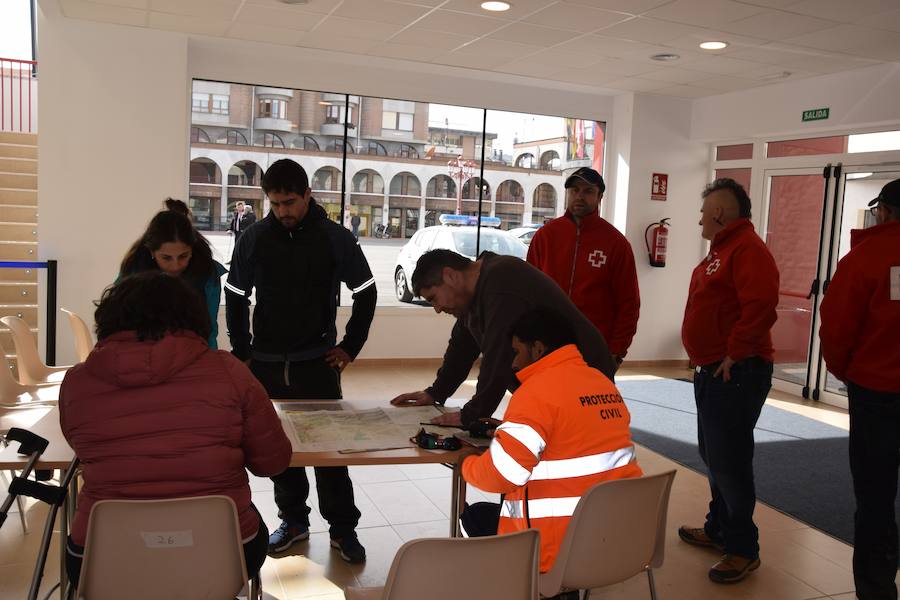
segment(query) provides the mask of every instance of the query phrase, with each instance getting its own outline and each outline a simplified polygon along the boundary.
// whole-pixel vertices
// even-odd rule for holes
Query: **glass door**
[[[900,169],[882,166],[856,166],[844,168],[837,179],[835,217],[831,233],[834,241],[825,281],[830,281],[839,260],[850,251],[850,232],[855,229],[864,229],[875,225],[875,219],[868,207],[868,203],[877,196],[884,185],[893,180],[900,179]],[[820,352],[817,358],[819,374],[815,384],[812,397],[834,405],[847,407],[846,385],[827,371]],[[823,291],[827,293],[827,282]]]
[[[780,273],[779,302],[777,309],[778,318],[772,330],[772,335],[775,352],[774,378],[782,383],[779,387],[809,397],[813,366],[811,356],[817,356],[815,333],[819,289],[823,268],[823,248],[834,185],[833,170],[830,165],[824,169],[800,169],[770,170],[765,173],[766,190],[765,225],[761,234],[774,257]]]

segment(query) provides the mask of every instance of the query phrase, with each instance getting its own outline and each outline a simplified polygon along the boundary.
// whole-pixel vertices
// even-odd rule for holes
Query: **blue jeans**
[[[895,511],[895,502],[898,486],[898,469],[900,465],[900,393],[876,392],[848,382],[850,424],[849,445],[850,464],[856,500],[853,570],[857,596],[862,600],[897,600],[898,593],[895,581],[898,565],[898,532]]]
[[[753,431],[770,388],[773,365],[758,357],[751,357],[737,362],[731,369],[730,381],[725,382],[721,374],[714,378],[719,362],[697,368],[694,378],[694,390],[697,409],[699,454],[707,467],[711,498],[704,528],[710,539],[723,545],[726,553],[754,559],[759,557],[758,530],[752,518],[756,500],[753,469],[754,439]]]

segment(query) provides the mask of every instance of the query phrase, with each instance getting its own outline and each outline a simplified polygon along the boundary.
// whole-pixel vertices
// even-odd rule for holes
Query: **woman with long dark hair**
[[[158,212],[150,222],[144,234],[136,241],[125,255],[120,268],[120,277],[148,271],[157,270],[182,278],[204,298],[210,316],[211,330],[208,340],[210,348],[217,349],[218,313],[221,295],[221,276],[228,271],[213,258],[209,243],[194,227],[188,217],[180,211],[171,209]]]
[[[78,580],[91,508],[96,502],[111,499],[159,499],[216,495],[230,496],[237,509],[248,575],[256,574],[265,560],[269,532],[252,503],[246,469],[260,477],[272,477],[284,471],[290,463],[291,446],[265,389],[242,362],[228,352],[209,349],[206,341],[211,327],[204,303],[182,277],[170,277],[158,272],[148,271],[122,279],[104,292],[94,315],[98,342],[85,361],[69,369],[59,391],[60,426],[64,436],[81,461],[84,483],[78,495],[78,506],[67,545],[66,564],[71,581]]]

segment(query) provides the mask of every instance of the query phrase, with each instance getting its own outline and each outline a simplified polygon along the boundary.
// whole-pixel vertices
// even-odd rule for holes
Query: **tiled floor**
[[[646,473],[678,469],[671,497],[665,565],[655,573],[659,599],[720,599],[801,600],[817,598],[852,599],[851,547],[763,505],[756,512],[761,538],[762,567],[744,582],[730,586],[715,585],[706,578],[706,571],[717,558],[716,552],[686,546],[673,534],[679,523],[701,524],[709,494],[705,478],[645,448],[638,448],[639,459]],[[358,533],[369,554],[365,565],[349,566],[329,547],[327,525],[320,515],[314,496],[310,541],[296,545],[285,557],[267,560],[262,572],[264,590],[270,597],[285,600],[342,600],[344,587],[352,585],[382,585],[396,551],[404,541],[420,537],[447,536],[449,526],[450,471],[442,465],[366,467],[351,468],[357,504],[363,514]],[[25,598],[46,509],[40,504],[30,504],[27,512],[32,531],[24,536],[14,514],[0,531],[0,599]],[[432,381],[434,367],[355,365],[344,374],[344,396],[390,398],[397,393],[422,388]],[[845,428],[849,427],[846,413],[772,392],[769,403]],[[647,599],[646,577],[640,576],[621,584],[596,591],[591,597],[604,600]],[[253,498],[271,530],[278,525],[270,480],[252,478]],[[654,369],[651,376],[646,371],[622,370],[621,378],[684,377],[691,374],[683,369]],[[51,554],[42,591],[57,582],[56,555]],[[456,394],[465,399],[474,389],[474,376]],[[469,500],[487,499],[491,496],[469,488]]]

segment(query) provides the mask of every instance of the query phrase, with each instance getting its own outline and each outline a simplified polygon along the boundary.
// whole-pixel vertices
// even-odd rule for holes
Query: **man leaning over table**
[[[436,249],[421,255],[412,277],[413,292],[429,302],[437,313],[449,313],[457,319],[435,381],[426,390],[401,394],[390,402],[397,406],[443,404],[467,377],[476,359],[482,355],[475,394],[459,412],[449,412],[432,420],[435,424],[467,426],[479,418],[490,417],[497,408],[507,389],[513,390],[519,385],[512,372],[513,351],[509,343],[511,325],[523,314],[534,308],[543,307],[557,312],[575,333],[577,346],[588,365],[599,370],[612,380],[617,367],[601,333],[578,309],[555,282],[535,267],[518,258],[485,252],[475,261],[446,249]]]

